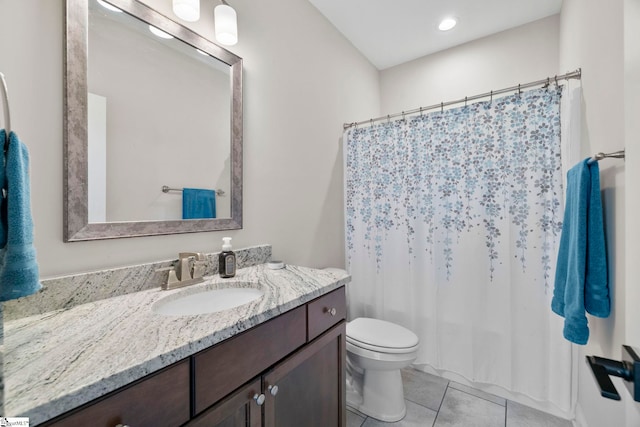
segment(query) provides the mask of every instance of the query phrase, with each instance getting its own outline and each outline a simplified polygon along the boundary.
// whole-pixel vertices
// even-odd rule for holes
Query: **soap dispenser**
[[[229,278],[235,276],[236,268],[236,258],[235,253],[231,250],[232,248],[231,242],[232,238],[230,237],[225,237],[222,239],[223,241],[222,251],[219,255],[219,274],[221,278]]]

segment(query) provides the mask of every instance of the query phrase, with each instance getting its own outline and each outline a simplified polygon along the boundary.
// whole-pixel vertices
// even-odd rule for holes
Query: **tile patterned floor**
[[[349,408],[347,412],[347,427],[384,427],[388,426],[403,427],[572,427],[571,422],[522,405],[445,379],[409,368],[402,371],[407,412],[404,419],[395,423],[385,423],[365,416]]]

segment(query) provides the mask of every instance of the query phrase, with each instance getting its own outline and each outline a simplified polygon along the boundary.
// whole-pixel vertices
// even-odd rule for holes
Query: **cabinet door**
[[[265,427],[346,427],[345,378],[345,347],[346,325],[343,321],[279,364],[264,376],[265,412]]]
[[[210,408],[186,425],[185,427],[261,427],[262,413],[262,406],[265,397],[261,392],[261,380],[259,378],[254,381],[242,387],[237,391],[217,404]]]

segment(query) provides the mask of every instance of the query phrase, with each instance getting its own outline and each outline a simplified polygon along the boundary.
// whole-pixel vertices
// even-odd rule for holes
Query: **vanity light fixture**
[[[450,30],[456,26],[457,22],[455,18],[451,17],[448,17],[443,19],[440,23],[438,27],[440,31],[446,31]]]
[[[97,0],[98,4],[99,4],[103,7],[113,12],[118,12],[118,13],[122,12],[120,9],[108,3],[103,0]]]
[[[200,0],[172,0],[172,5],[174,14],[184,21],[195,22],[199,20],[200,16]]]
[[[161,38],[166,39],[172,39],[175,38],[171,35],[163,31],[162,31],[155,27],[151,25],[149,25],[149,30],[155,35]]]
[[[214,12],[215,35],[218,42],[224,45],[235,45],[238,40],[237,19],[237,15],[235,11],[225,0],[221,0],[221,4],[215,7]]]

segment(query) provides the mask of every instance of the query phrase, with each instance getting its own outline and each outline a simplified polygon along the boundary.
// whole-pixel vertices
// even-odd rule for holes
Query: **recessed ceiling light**
[[[167,32],[162,31],[155,27],[151,25],[149,25],[149,30],[155,35],[161,38],[168,39],[172,39],[173,37],[172,35],[165,33]]]
[[[97,0],[98,3],[105,8],[111,11],[116,12],[122,12],[120,9],[102,0]]]
[[[446,31],[450,30],[456,26],[457,22],[455,18],[449,17],[450,18],[446,18],[441,21],[438,27],[440,31]]]

